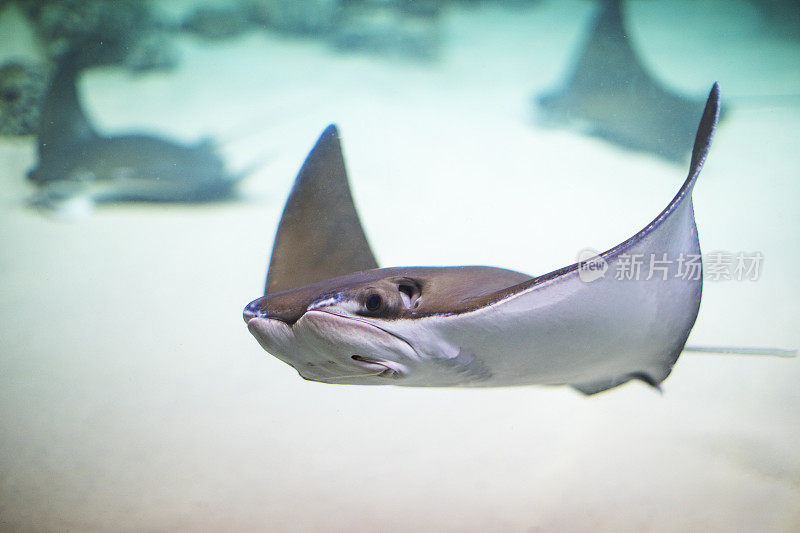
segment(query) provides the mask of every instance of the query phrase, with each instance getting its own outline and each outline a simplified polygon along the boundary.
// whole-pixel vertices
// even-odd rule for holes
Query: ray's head
[[[422,288],[419,281],[386,268],[347,275],[264,296],[247,305],[243,314],[249,330],[266,350],[292,366],[306,379],[334,383],[391,383],[409,374],[417,358],[414,347],[382,325],[387,322],[415,316],[419,308]]]
[[[306,379],[331,383],[372,384],[424,384],[434,370],[429,359],[443,354],[437,352],[437,337],[427,321],[466,312],[500,296],[503,291],[531,279],[526,274],[490,267],[468,266],[464,267],[401,267],[369,270],[337,277],[262,297],[247,305],[243,314],[249,329],[264,349],[292,366]]]

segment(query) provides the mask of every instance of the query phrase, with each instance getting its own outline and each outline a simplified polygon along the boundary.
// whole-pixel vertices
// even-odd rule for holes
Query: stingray
[[[246,306],[243,315],[249,330],[266,351],[295,368],[303,378],[318,382],[375,385],[485,387],[515,385],[569,385],[589,395],[638,379],[656,387],[669,375],[684,346],[699,310],[702,284],[700,251],[691,194],[708,152],[719,113],[719,87],[713,85],[698,128],[688,176],[668,206],[638,233],[602,254],[540,276],[487,266],[379,268],[364,232],[350,192],[337,129],[332,124],[322,134],[300,170],[285,207],[273,247],[264,295]],[[647,277],[616,276],[615,272],[636,257],[659,260],[658,275]],[[686,275],[686,266],[692,257],[698,262],[694,275]]]
[[[77,90],[77,79],[81,70],[76,53],[67,53],[59,61],[42,104],[41,123],[37,133],[38,162],[28,174],[28,179],[39,187],[32,204],[60,210],[77,204],[91,207],[94,203],[126,201],[169,202],[204,202],[227,198],[243,175],[228,175],[213,142],[206,139],[193,146],[186,146],[167,139],[145,134],[101,136],[91,124],[82,107]]]
[[[537,97],[543,124],[573,126],[591,135],[605,139],[627,149],[654,154],[673,162],[684,163],[690,153],[697,117],[702,111],[704,102],[689,99],[662,86],[644,67],[632,45],[624,25],[622,8],[620,0],[604,0],[566,81],[560,89]]]
[[[719,86],[714,84],[702,113],[696,133],[688,175],[676,195],[660,213],[638,233],[609,250],[539,277],[501,268],[483,266],[379,268],[367,239],[350,191],[337,128],[332,124],[324,131],[303,164],[285,206],[273,246],[264,295],[246,305],[243,316],[250,332],[266,351],[293,367],[305,379],[324,383],[440,387],[488,387],[518,385],[568,385],[585,394],[595,394],[637,379],[658,389],[684,350],[795,356],[795,350],[685,347],[699,310],[702,290],[702,264],[691,194],[707,156],[719,115]],[[636,261],[648,260],[655,268],[644,277],[625,274]]]
[[[322,134],[298,174],[277,231],[264,295],[247,305],[243,315],[250,331],[265,350],[295,368],[304,379],[329,383],[443,386],[569,385],[589,395],[638,379],[656,387],[667,377],[683,349],[696,318],[701,300],[702,276],[681,276],[681,258],[701,257],[691,195],[709,149],[719,112],[719,88],[714,84],[698,127],[688,177],[664,210],[637,234],[600,255],[540,276],[487,266],[378,268],[352,201],[336,126],[329,126]],[[614,273],[633,257],[661,259],[664,271],[648,279],[627,279]]]

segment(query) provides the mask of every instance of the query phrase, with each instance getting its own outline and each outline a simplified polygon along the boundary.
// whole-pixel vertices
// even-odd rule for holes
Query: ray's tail
[[[792,358],[797,357],[798,353],[797,349],[788,349],[769,347],[747,347],[725,346],[706,346],[688,345],[684,347],[684,351],[688,352],[714,354],[738,355],[753,356],[768,356],[786,358]]]

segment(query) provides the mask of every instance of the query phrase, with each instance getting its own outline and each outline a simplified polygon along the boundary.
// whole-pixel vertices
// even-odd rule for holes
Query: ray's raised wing
[[[467,348],[484,360],[492,370],[495,381],[505,384],[527,384],[526,377],[536,376],[536,383],[569,384],[587,394],[601,392],[636,378],[656,387],[667,377],[681,352],[697,317],[702,291],[702,279],[700,251],[691,198],[691,193],[707,154],[719,113],[719,87],[715,84],[711,91],[697,134],[689,175],[674,198],[655,219],[632,237],[594,258],[593,264],[603,267],[588,271],[577,263],[466,303],[463,308],[438,319],[441,335],[453,345]],[[502,352],[516,354],[512,360],[494,356],[501,341],[507,348]]]
[[[337,128],[330,124],[322,134],[301,168],[285,206],[275,239],[264,294],[272,294],[349,273],[377,268],[377,264],[361,225],[350,191]]]
[[[83,145],[99,138],[86,115],[77,92],[77,84],[81,69],[77,51],[73,50],[65,53],[59,58],[54,73],[49,81],[48,88],[42,102],[37,138],[38,163],[36,167],[28,173],[28,179],[38,183],[65,178],[63,161],[78,158]]]
[[[670,248],[670,241],[674,241],[678,238],[690,237],[694,242],[698,241],[691,198],[691,194],[709,151],[719,115],[720,107],[720,88],[716,82],[712,87],[696,135],[688,176],[678,192],[668,205],[654,220],[633,236],[616,246],[599,255],[606,262],[618,260],[621,254],[630,255],[646,249],[642,253],[655,253],[662,248]],[[577,271],[580,265],[576,263],[565,267],[496,293],[473,303],[467,307],[473,309],[487,305],[535,286]],[[699,242],[697,248],[699,252]]]

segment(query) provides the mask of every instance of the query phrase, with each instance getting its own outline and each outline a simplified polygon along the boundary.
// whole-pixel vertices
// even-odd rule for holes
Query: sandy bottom
[[[539,130],[531,124],[530,96],[557,83],[593,4],[580,1],[521,11],[487,8],[447,12],[444,25],[445,53],[437,64],[420,64],[363,55],[340,55],[319,42],[256,34],[217,46],[184,40],[182,66],[175,72],[134,77],[114,69],[88,72],[80,84],[88,109],[103,131],[149,130],[188,140],[205,135],[223,136],[232,167],[267,157],[267,163],[244,184],[242,201],[209,206],[105,206],[81,221],[54,220],[21,206],[30,189],[21,177],[34,160],[32,141],[3,141],[0,150],[0,529],[45,531],[278,530],[597,531],[797,531],[800,527],[800,360],[684,354],[661,395],[637,383],[588,399],[567,388],[443,390],[333,386],[304,382],[292,369],[262,351],[241,322],[241,308],[261,292],[267,256],[285,197],[304,155],[327,123],[339,123],[356,200],[377,256],[383,265],[489,264],[537,274],[571,263],[582,247],[607,248],[636,232],[668,203],[687,170],[568,132]],[[757,105],[748,96],[796,92],[800,84],[800,46],[768,36],[744,4],[683,2],[632,4],[629,11],[645,57],[668,83],[700,98],[717,79],[733,111],[722,125],[694,196],[702,249],[764,254],[763,273],[757,282],[708,282],[691,343],[800,347],[798,227],[800,108]]]

